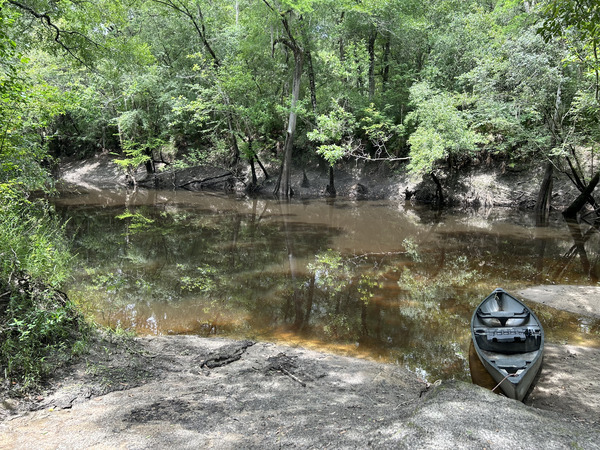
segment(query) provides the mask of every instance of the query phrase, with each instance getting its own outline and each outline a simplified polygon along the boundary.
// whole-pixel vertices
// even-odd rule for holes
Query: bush
[[[16,276],[27,277],[37,281],[42,281],[54,287],[58,286],[67,278],[71,257],[69,250],[69,244],[64,235],[64,228],[60,223],[57,217],[53,216],[51,208],[45,200],[31,201],[27,200],[24,193],[13,187],[0,184],[0,247],[0,278],[10,284],[10,279]]]
[[[4,377],[26,389],[35,385],[56,368],[84,349],[87,336],[87,327],[76,309],[63,294],[52,289],[44,289],[43,285],[30,284],[27,279],[21,279],[17,282],[18,288],[12,295],[0,324],[0,364]]]
[[[71,356],[73,348],[81,349],[87,333],[83,320],[77,310],[57,288],[66,278],[72,258],[63,228],[45,200],[29,201],[25,194],[13,185],[1,184],[0,190],[0,288],[0,375],[27,388],[37,383],[57,365]]]

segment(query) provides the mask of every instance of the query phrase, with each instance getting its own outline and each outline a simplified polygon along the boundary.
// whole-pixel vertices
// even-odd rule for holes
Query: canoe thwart
[[[480,308],[477,310],[477,314],[480,319],[495,319],[499,321],[502,327],[504,327],[509,319],[517,319],[526,320],[529,318],[530,312],[525,307],[521,312],[509,311],[499,311],[483,312]]]

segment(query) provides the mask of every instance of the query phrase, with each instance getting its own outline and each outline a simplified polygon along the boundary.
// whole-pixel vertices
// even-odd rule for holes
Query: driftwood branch
[[[301,380],[283,367],[279,367],[281,368],[277,369],[287,376],[301,385],[301,386],[306,387],[306,383]]]
[[[400,161],[408,161],[412,158],[408,157],[379,157],[381,158],[365,156],[353,154],[351,156],[356,159],[368,161],[378,162],[379,161],[393,162]]]
[[[256,343],[248,340],[224,346],[211,353],[205,360],[201,361],[200,367],[211,369],[227,365],[239,360],[249,347],[253,346]]]
[[[292,373],[284,366],[295,367],[294,358],[289,357],[283,353],[278,354],[280,355],[268,358],[268,365],[266,371],[279,372],[285,375],[302,386],[306,388],[306,383]]]
[[[177,186],[179,188],[186,188],[190,185],[196,183],[202,184],[207,182],[208,181],[209,181],[232,176],[233,174],[232,172],[228,172],[219,176],[209,177],[199,180],[195,179],[185,183]]]

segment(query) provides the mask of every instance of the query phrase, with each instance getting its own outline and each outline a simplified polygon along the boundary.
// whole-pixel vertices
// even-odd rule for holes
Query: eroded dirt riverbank
[[[57,377],[51,390],[32,400],[30,412],[10,411],[10,402],[4,402],[4,419],[0,426],[0,448],[302,448],[490,448],[539,447],[542,442],[545,448],[599,448],[600,426],[597,415],[600,390],[596,377],[600,350],[566,346],[548,345],[543,375],[525,404],[504,398],[478,386],[460,382],[446,382],[429,386],[401,367],[273,344],[182,336],[171,336],[109,342],[100,340],[88,358]]]
[[[494,207],[533,209],[543,175],[541,171],[524,170],[520,172],[481,167],[468,172],[441,176],[446,201],[456,206],[488,209]],[[428,176],[419,181],[412,180],[402,169],[391,170],[386,164],[373,162],[365,164],[339,164],[335,170],[335,185],[338,198],[367,199],[390,199],[404,202],[407,196],[417,203],[430,203],[435,199],[436,187]],[[140,181],[140,186],[176,189],[182,186],[188,189],[244,194],[249,177],[249,167],[239,166],[236,176],[225,176],[230,170],[222,167],[198,166],[180,170],[168,170],[152,175],[146,175],[142,169],[135,175]],[[63,183],[76,189],[95,190],[118,187],[126,187],[128,180],[123,172],[113,161],[116,157],[106,154],[97,154],[94,158],[61,162],[57,177]],[[327,196],[326,189],[329,182],[328,167],[315,164],[303,168],[295,167],[292,174],[292,181],[296,199],[322,198]],[[566,176],[559,174],[554,177],[552,207],[560,210],[568,205],[577,197],[578,193]],[[267,180],[259,179],[260,188],[257,193],[261,195],[272,196],[276,176]],[[270,172],[277,173],[277,168],[273,167]]]

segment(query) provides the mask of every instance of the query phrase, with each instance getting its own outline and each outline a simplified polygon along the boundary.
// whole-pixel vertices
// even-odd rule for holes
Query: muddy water
[[[452,378],[469,379],[469,320],[475,305],[498,285],[508,290],[543,283],[594,284],[577,259],[566,257],[573,244],[569,230],[558,216],[546,229],[535,228],[528,214],[491,212],[486,216],[434,211],[386,201],[355,202],[338,200],[283,203],[273,200],[243,200],[210,194],[179,191],[103,191],[88,193],[64,193],[54,201],[60,213],[67,217],[78,255],[77,271],[67,293],[95,320],[104,325],[145,334],[198,334],[281,341],[401,363],[429,381]],[[548,341],[600,345],[600,322],[530,304],[543,322]],[[599,243],[588,241],[588,260],[597,266]]]

